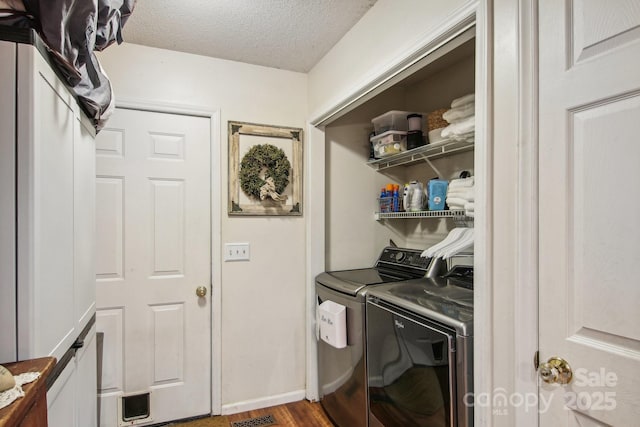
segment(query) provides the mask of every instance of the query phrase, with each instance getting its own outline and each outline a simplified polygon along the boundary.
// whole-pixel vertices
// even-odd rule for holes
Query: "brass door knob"
[[[196,295],[199,297],[205,297],[207,293],[207,288],[204,286],[200,286],[196,288]]]
[[[549,384],[567,384],[571,382],[573,374],[570,366],[567,361],[559,357],[555,356],[550,358],[547,362],[540,364],[539,371],[540,376],[543,381]]]

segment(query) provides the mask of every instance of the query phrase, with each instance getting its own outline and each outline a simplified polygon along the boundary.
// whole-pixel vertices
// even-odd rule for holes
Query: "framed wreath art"
[[[229,139],[229,215],[302,215],[302,129],[228,121]]]

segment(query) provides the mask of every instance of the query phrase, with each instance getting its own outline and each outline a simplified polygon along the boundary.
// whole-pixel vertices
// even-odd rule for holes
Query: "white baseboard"
[[[222,415],[227,415],[264,408],[304,400],[306,394],[304,389],[295,391],[272,396],[228,404],[222,404]]]

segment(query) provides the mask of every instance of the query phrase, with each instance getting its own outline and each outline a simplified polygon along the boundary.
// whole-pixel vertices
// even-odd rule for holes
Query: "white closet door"
[[[198,297],[195,289],[201,285],[210,290],[210,122],[206,118],[122,109],[117,109],[107,126],[96,138],[97,164],[96,198],[97,202],[97,329],[103,334],[102,371],[100,385],[102,426],[112,426],[117,413],[117,400],[124,394],[151,392],[151,415],[155,423],[210,413],[211,407],[210,365],[211,347],[210,296]]]
[[[573,380],[567,385],[540,383],[540,426],[637,426],[640,418],[640,309],[640,291],[637,268],[640,264],[640,227],[637,220],[640,207],[638,168],[640,160],[640,3],[636,0],[608,2],[592,0],[544,0],[539,3],[539,67],[540,71],[539,152],[539,281],[539,345],[541,363],[556,355],[567,360],[573,370]]]

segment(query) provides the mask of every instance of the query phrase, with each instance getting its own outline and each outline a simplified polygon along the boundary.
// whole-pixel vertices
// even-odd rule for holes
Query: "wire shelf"
[[[369,166],[377,170],[382,170],[398,166],[407,165],[438,158],[462,152],[473,150],[474,146],[474,141],[454,141],[448,139],[419,147],[383,158],[366,162]]]
[[[468,220],[473,218],[465,216],[465,210],[443,210],[441,211],[429,211],[407,212],[376,212],[375,215],[376,220],[403,218],[455,218]]]

